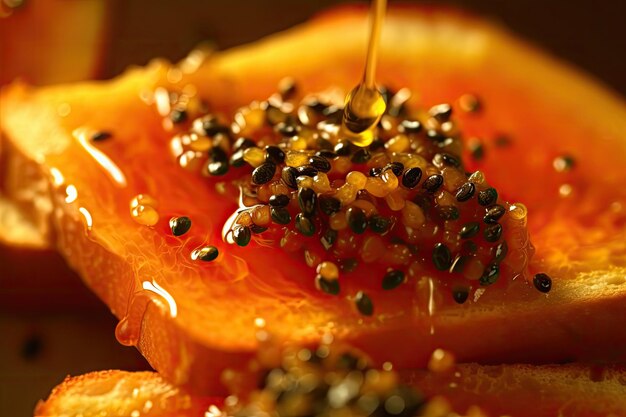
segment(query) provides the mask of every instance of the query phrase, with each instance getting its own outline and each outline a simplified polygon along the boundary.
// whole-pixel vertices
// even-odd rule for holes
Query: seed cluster
[[[496,189],[488,184],[482,171],[468,173],[463,168],[461,135],[452,117],[454,109],[448,104],[436,105],[428,110],[412,109],[389,89],[382,90],[388,104],[386,112],[374,131],[375,139],[369,147],[358,147],[341,135],[342,102],[327,95],[301,96],[293,82],[286,94],[283,90],[262,102],[255,102],[238,110],[232,121],[210,114],[191,120],[176,119],[181,126],[170,147],[181,166],[211,177],[220,177],[235,172],[231,177],[247,200],[238,210],[224,238],[235,245],[246,246],[260,234],[270,237],[285,251],[301,254],[314,273],[316,288],[330,295],[341,295],[341,277],[365,263],[381,269],[379,289],[391,290],[399,287],[409,279],[433,270],[464,279],[466,283],[453,289],[452,299],[460,303],[466,302],[472,282],[485,286],[496,282],[500,274],[500,265],[507,255],[504,226],[512,206],[500,200]],[[348,297],[354,301],[356,310],[366,316],[374,313],[373,303],[365,289]],[[479,107],[468,95],[466,107],[476,111]],[[519,222],[506,227],[525,227],[525,223]]]
[[[360,357],[348,352],[336,354],[330,351],[328,346],[324,345],[315,350],[303,349],[287,355],[283,358],[281,366],[267,371],[257,391],[253,392],[246,403],[232,402],[225,411],[235,417],[244,417],[254,415],[295,416],[320,416],[339,415],[385,417],[410,417],[422,415],[427,402],[423,395],[413,388],[400,382],[397,374],[390,370],[379,370],[368,367],[365,361]]]

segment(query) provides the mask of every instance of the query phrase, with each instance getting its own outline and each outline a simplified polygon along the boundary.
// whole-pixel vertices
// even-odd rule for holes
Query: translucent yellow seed
[[[484,173],[481,171],[474,171],[468,179],[469,182],[472,182],[478,185],[480,185],[485,184],[486,180]]]
[[[272,183],[270,186],[271,193],[275,195],[279,195],[283,194],[287,195],[291,194],[289,189],[283,182],[279,180]]]
[[[207,160],[205,153],[188,150],[179,156],[177,159],[179,166],[184,169],[191,172],[195,172],[199,171]]]
[[[325,279],[330,280],[334,280],[338,278],[339,274],[339,270],[336,264],[328,261],[325,261],[320,263],[317,267],[317,273],[321,275]]]
[[[375,205],[371,202],[367,200],[361,199],[356,199],[351,205],[351,206],[361,208],[365,213],[365,214],[368,218],[373,215],[378,213],[378,211]]]
[[[241,117],[236,116],[236,120],[239,124],[241,128],[241,133],[244,134],[259,129],[263,124],[265,120],[265,112],[258,107],[251,108],[247,107],[240,110]]]
[[[403,193],[401,189],[397,189],[397,190],[392,192],[385,196],[385,200],[387,204],[392,211],[399,211],[403,209],[405,205],[406,201]]]
[[[356,198],[358,190],[355,186],[349,183],[346,183],[339,188],[334,196],[337,199],[341,202],[343,206],[347,205],[353,202]]]
[[[316,193],[320,193],[329,192],[331,189],[330,180],[329,182],[328,176],[324,173],[319,172],[313,179],[313,189]]]
[[[436,194],[435,199],[438,205],[443,206],[448,206],[457,205],[457,203],[455,197],[450,193],[444,190],[442,190]]]
[[[400,244],[392,244],[387,247],[383,252],[382,260],[385,264],[390,265],[403,265],[408,263],[411,259],[411,253],[408,247],[404,245]]]
[[[272,194],[273,194],[271,188],[268,184],[267,184],[260,186],[257,190],[257,199],[261,202],[267,203]]]
[[[520,203],[513,203],[515,204],[511,205],[509,213],[512,219],[517,220],[521,220],[526,219],[528,211],[526,206],[524,204]]]
[[[329,218],[329,222],[330,228],[337,231],[346,229],[348,226],[345,212],[344,211],[340,211],[331,215]]]
[[[409,149],[410,145],[410,141],[407,135],[402,134],[398,134],[389,140],[385,145],[386,149],[391,152],[405,152]]]
[[[411,168],[418,167],[422,169],[424,171],[428,165],[428,162],[422,157],[418,155],[410,155],[410,157],[406,159],[403,163],[406,169]],[[403,162],[401,161],[396,161],[399,162]]]
[[[382,167],[386,165],[391,161],[387,153],[381,153],[374,154],[370,160],[368,161],[367,165],[369,168],[376,167]]]
[[[375,261],[381,257],[384,253],[386,248],[382,240],[379,236],[369,236],[364,239],[360,252],[361,259],[366,263],[370,263]]]
[[[251,226],[253,222],[252,223],[252,218],[250,213],[247,211],[243,211],[245,212],[240,213],[237,218],[236,221],[237,224],[245,226]]]
[[[205,152],[212,148],[212,143],[211,139],[205,136],[199,136],[194,133],[189,136],[190,140],[189,144],[189,148],[194,151],[201,152]]]
[[[284,250],[288,252],[294,252],[300,249],[302,245],[301,244],[301,240],[297,232],[287,230],[283,236],[280,241],[280,247]]]
[[[309,159],[309,155],[307,152],[297,151],[292,151],[286,152],[285,163],[286,165],[292,167],[298,167],[303,166],[308,164]]]
[[[479,260],[475,258],[471,258],[463,268],[463,276],[469,280],[477,280],[483,275],[484,271],[484,267],[483,263]]]
[[[149,206],[154,208],[158,208],[158,204],[157,200],[153,197],[147,194],[138,194],[131,200],[130,207],[132,208],[136,207],[140,205]]]
[[[131,209],[131,215],[134,221],[142,225],[149,226],[153,226],[158,223],[159,215],[156,209],[151,206],[141,205],[141,204],[136,206]]]
[[[346,177],[347,184],[348,183],[353,185],[359,190],[360,190],[364,189],[367,181],[367,176],[361,172],[357,171],[351,171]]]
[[[257,147],[251,147],[246,149],[243,153],[243,157],[244,161],[250,165],[255,168],[259,166],[264,162],[265,156],[264,151]]]
[[[416,204],[411,201],[406,201],[404,208],[402,210],[402,220],[405,225],[412,228],[417,228],[421,226],[425,223],[425,216],[422,209]]]
[[[390,191],[381,178],[375,177],[368,177],[366,182],[365,189],[367,191],[375,197],[384,198]]]
[[[297,176],[296,181],[298,188],[313,188],[314,184],[314,180],[311,177],[303,175],[304,176]]]
[[[444,188],[451,193],[455,193],[461,185],[467,181],[467,177],[459,170],[451,167],[447,167],[442,170],[442,174],[444,178]]]
[[[348,157],[336,157],[332,163],[332,170],[340,174],[345,174],[348,172],[352,165],[352,163]]]
[[[290,145],[292,150],[300,151],[308,149],[307,148],[307,139],[304,137],[297,135],[299,136],[295,136],[290,139]]]
[[[305,250],[304,253],[305,263],[306,261],[307,266],[312,267],[317,266],[320,264],[321,258],[319,255],[314,252],[309,250]]]
[[[258,206],[252,209],[252,220],[256,226],[265,226],[269,224],[271,219],[270,212],[270,207],[265,205],[261,206]]]
[[[387,169],[382,173],[381,178],[381,179],[385,185],[386,188],[390,191],[392,191],[398,188],[399,182],[397,177],[393,172],[391,169]]]

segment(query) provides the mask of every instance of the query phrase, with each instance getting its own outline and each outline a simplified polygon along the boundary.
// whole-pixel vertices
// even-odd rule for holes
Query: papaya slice
[[[232,116],[239,107],[270,96],[283,76],[293,76],[302,92],[318,92],[333,87],[348,91],[359,77],[365,45],[366,11],[349,8],[337,10],[301,27],[256,44],[209,56],[202,63],[196,53],[176,67],[160,61],[106,83],[90,83],[37,90],[16,83],[2,94],[3,159],[34,163],[38,174],[28,178],[8,169],[3,174],[5,196],[19,201],[20,192],[47,183],[34,198],[20,200],[24,210],[121,321],[117,337],[128,344],[136,344],[151,365],[167,379],[198,392],[220,393],[219,375],[224,368],[241,368],[254,354],[264,337],[310,345],[329,335],[362,349],[379,364],[391,360],[399,368],[423,366],[435,348],[451,350],[459,360],[487,363],[525,361],[544,362],[588,358],[608,360],[623,358],[626,335],[615,326],[625,311],[626,275],[625,171],[618,169],[626,159],[626,109],[621,99],[578,72],[520,42],[500,28],[466,15],[434,9],[409,8],[391,9],[382,40],[379,75],[381,84],[413,90],[423,108],[443,102],[454,103],[469,92],[479,94],[484,107],[480,112],[457,116],[466,136],[484,139],[484,159],[466,163],[469,170],[481,169],[506,200],[525,203],[528,210],[528,229],[537,250],[529,271],[546,273],[554,278],[552,292],[541,293],[525,280],[508,278],[487,289],[475,287],[464,305],[456,305],[441,280],[413,279],[392,291],[369,290],[376,314],[368,318],[354,308],[354,299],[364,284],[357,279],[345,280],[340,298],[315,289],[315,273],[301,258],[257,242],[244,248],[222,241],[222,227],[238,206],[228,193],[229,175],[216,182],[184,170],[170,154],[172,113],[165,120],[158,110],[178,90],[199,97],[212,112]],[[171,236],[170,217],[188,216],[194,223],[187,235]],[[133,201],[151,202],[141,225],[128,212]],[[220,253],[212,263],[190,259],[216,254],[194,250],[208,244]],[[575,161],[575,169],[553,169],[554,159]],[[157,91],[157,103],[147,104]],[[342,33],[342,42],[332,41]]]
[[[457,366],[457,376],[443,375],[410,371],[401,374],[401,379],[430,397],[430,414],[426,412],[417,415],[447,415],[442,410],[455,410],[460,415],[484,415],[488,416],[509,415],[517,417],[547,417],[556,415],[593,417],[610,415],[621,416],[626,405],[624,401],[624,371],[617,368],[597,369],[600,379],[593,379],[594,369],[583,365],[544,366],[511,365],[484,366],[466,364]],[[66,379],[63,383],[56,387],[45,401],[40,402],[35,411],[35,416],[81,415],[88,417],[106,414],[122,417],[131,417],[133,412],[138,410],[150,416],[175,416],[186,417],[205,416],[206,411],[215,412],[221,408],[223,400],[216,398],[194,396],[169,384],[155,372],[100,371]],[[483,414],[469,414],[476,413],[479,408]]]

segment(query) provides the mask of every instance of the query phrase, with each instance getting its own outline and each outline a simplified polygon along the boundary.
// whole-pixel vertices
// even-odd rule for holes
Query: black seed
[[[191,220],[185,216],[179,217],[174,217],[170,219],[169,224],[171,231],[174,236],[180,236],[188,232],[192,225]]]
[[[457,220],[460,216],[458,208],[455,206],[439,206],[437,209],[437,213],[440,219],[446,221]]]
[[[315,283],[317,288],[323,292],[330,295],[338,295],[340,291],[340,285],[338,279],[330,280],[324,279],[321,275],[317,275],[315,279]]]
[[[367,218],[365,212],[361,208],[355,207],[350,207],[346,212],[346,218],[349,226],[352,231],[356,234],[360,234],[364,233],[367,228],[368,223]]]
[[[281,122],[276,125],[275,130],[280,134],[285,137],[292,137],[296,135],[297,133],[297,129],[295,125],[289,122]]]
[[[551,289],[552,282],[550,277],[547,274],[543,273],[539,273],[535,275],[533,279],[533,283],[536,289],[544,293],[548,293]]]
[[[283,100],[288,100],[294,97],[297,91],[297,85],[294,79],[290,78],[285,78],[280,81],[279,86],[279,93]]]
[[[314,215],[316,210],[317,196],[314,190],[310,188],[301,188],[298,192],[298,202],[301,210],[306,216],[310,216]]]
[[[266,146],[265,151],[265,161],[270,162],[276,164],[280,164],[284,162],[285,158],[285,154],[282,149],[277,146]]]
[[[440,104],[430,108],[429,113],[434,118],[441,123],[447,122],[450,118],[452,113],[452,107],[448,104]]]
[[[489,188],[486,189],[479,192],[478,195],[478,203],[482,206],[489,206],[496,203],[498,198],[498,194],[495,188]]]
[[[350,155],[353,151],[354,149],[354,145],[347,141],[337,143],[334,148],[334,152],[339,156],[346,156]]]
[[[372,167],[369,172],[369,176],[372,177],[377,177],[381,175],[382,173],[382,168],[376,167]]]
[[[188,118],[188,114],[186,110],[182,109],[174,109],[170,114],[170,119],[174,124],[178,124],[183,122],[187,120]]]
[[[476,236],[480,230],[480,224],[477,222],[469,222],[464,225],[459,232],[459,237],[462,239],[467,239]]]
[[[209,157],[211,162],[226,162],[228,161],[228,157],[225,151],[220,147],[217,147],[217,146],[212,148],[209,152]]]
[[[498,280],[499,276],[499,265],[494,263],[487,266],[483,274],[479,280],[479,283],[484,286],[494,284]]]
[[[284,112],[278,107],[271,104],[266,101],[261,103],[261,107],[265,112],[265,118],[267,123],[271,126],[275,126],[279,123],[287,121],[288,115]]]
[[[379,234],[383,234],[387,232],[391,223],[389,219],[379,215],[373,215],[369,220],[370,229],[374,232]]]
[[[264,232],[269,228],[261,226],[254,224],[252,224],[249,228],[253,234],[260,234]]]
[[[405,280],[405,275],[403,271],[397,270],[393,270],[388,272],[387,272],[383,278],[382,283],[382,288],[385,290],[391,290],[397,287],[402,284]]]
[[[478,250],[478,246],[475,242],[471,241],[464,241],[462,244],[461,249],[461,253],[465,255],[470,255],[475,254]]]
[[[236,168],[242,167],[245,163],[245,161],[243,158],[244,149],[239,149],[234,152],[231,156],[229,160],[230,165]]]
[[[43,342],[41,336],[37,334],[32,334],[25,339],[22,343],[21,350],[20,355],[21,353],[22,358],[28,361],[36,359],[41,353],[43,349]]]
[[[501,262],[506,256],[508,252],[508,246],[505,240],[503,242],[496,246],[495,251],[495,262]]]
[[[468,256],[460,255],[458,255],[453,261],[449,271],[452,273],[459,273],[463,272],[463,269],[466,263],[469,258]]]
[[[371,155],[369,151],[365,148],[359,148],[353,155],[351,159],[352,162],[356,164],[362,164],[367,162],[371,159]]]
[[[313,98],[309,100],[308,100],[306,104],[307,107],[318,113],[322,113],[328,106],[327,104],[323,103],[318,100],[314,98]]]
[[[233,145],[233,149],[238,150],[242,150],[257,146],[256,145],[256,143],[252,140],[248,138],[244,137],[240,137],[235,141]]]
[[[207,167],[207,169],[210,175],[215,176],[220,176],[225,174],[228,172],[229,166],[228,162],[222,161],[219,161],[215,162],[210,162]]]
[[[224,125],[220,124],[218,119],[214,116],[208,116],[201,119],[201,127],[206,136],[214,136],[220,133],[228,135],[230,131],[229,127]]]
[[[358,310],[362,315],[369,316],[373,315],[374,310],[374,306],[369,296],[362,291],[359,291],[356,295],[355,300],[355,304]]]
[[[319,171],[325,173],[331,170],[331,165],[329,161],[325,158],[321,156],[312,156],[309,160],[309,164]]]
[[[105,131],[99,131],[94,133],[91,137],[91,141],[95,142],[99,142],[104,141],[112,137],[112,133]]]
[[[334,146],[331,141],[325,138],[321,137],[319,137],[316,142],[319,149],[325,151],[329,152],[333,152],[333,155],[337,156],[333,151],[334,147]]]
[[[404,166],[402,163],[398,162],[393,162],[388,164],[382,169],[384,170],[382,171],[391,169],[393,173],[397,176],[401,176],[404,170]]]
[[[321,211],[325,214],[329,216],[341,210],[341,201],[331,196],[325,195],[321,195],[319,198],[319,206]]]
[[[273,207],[285,207],[289,204],[290,200],[289,196],[288,196],[284,194],[276,194],[278,195],[274,195],[270,196],[269,201],[269,205]]]
[[[432,258],[434,264],[436,268],[441,271],[444,271],[449,269],[452,263],[452,255],[449,249],[445,244],[441,243],[437,243],[434,247]]]
[[[239,246],[244,247],[250,243],[252,233],[249,227],[245,226],[236,226],[233,231],[233,236],[235,243]]]
[[[328,228],[320,239],[320,241],[325,250],[329,250],[336,241],[338,236],[338,232],[332,229]]]
[[[357,268],[358,264],[357,260],[353,258],[345,258],[347,259],[342,259],[339,264],[339,267],[342,272],[348,273],[353,271]]]
[[[422,124],[417,120],[402,120],[398,128],[399,131],[402,132],[410,134],[413,133],[417,133],[421,131],[422,129]]]
[[[450,154],[446,153],[438,153],[434,156],[432,161],[434,165],[440,169],[447,166],[451,167],[460,168],[461,164],[460,160],[456,157]]]
[[[425,213],[429,212],[433,204],[432,199],[432,197],[427,195],[421,194],[416,194],[415,198],[414,196],[413,202],[419,206]]]
[[[488,224],[493,224],[497,223],[500,218],[505,214],[506,210],[502,205],[497,204],[487,208],[485,216],[483,217],[483,221]]]
[[[406,188],[411,189],[417,186],[422,176],[422,170],[418,167],[408,168],[403,174],[402,179],[402,185]]]
[[[282,168],[281,174],[281,178],[284,184],[293,189],[297,189],[297,183],[296,179],[298,175],[298,172],[296,168],[292,167],[286,167],[288,166]]]
[[[443,135],[437,131],[433,129],[429,129],[426,133],[426,136],[430,139],[437,143],[440,143],[444,142],[447,138],[447,136]]]
[[[284,225],[289,224],[291,220],[291,216],[289,212],[286,208],[282,207],[272,207],[270,210],[271,217],[274,222],[278,224]]]
[[[295,218],[295,226],[298,231],[302,234],[306,236],[313,236],[315,232],[315,226],[311,219],[302,213],[298,213]]]
[[[252,175],[252,180],[253,184],[257,185],[261,185],[265,184],[270,181],[273,177],[275,173],[276,169],[276,164],[269,162],[265,162],[253,170]]]
[[[337,157],[337,155],[334,151],[330,150],[326,150],[322,149],[322,150],[316,152],[315,155],[315,156],[322,157],[328,159],[332,159],[336,157]]]
[[[482,143],[478,141],[472,141],[468,146],[468,148],[471,154],[472,159],[476,161],[482,160],[483,159],[485,155],[485,151],[484,147]]]
[[[465,202],[472,198],[474,196],[475,192],[475,187],[474,183],[470,182],[468,182],[464,184],[457,190],[456,197],[457,201],[461,202]]]
[[[431,193],[433,193],[437,191],[442,185],[444,181],[444,179],[442,175],[438,174],[435,174],[428,177],[427,177],[422,186],[424,189]]]
[[[297,175],[299,176],[303,176],[314,177],[318,174],[318,170],[310,165],[305,165],[307,166],[302,166],[297,168]]]
[[[452,293],[454,301],[459,304],[464,304],[467,300],[469,296],[469,289],[465,287],[460,287],[458,288],[454,288]]]
[[[497,242],[500,238],[502,234],[502,227],[501,225],[496,223],[488,226],[484,229],[484,237],[486,241],[493,243],[493,242]]]
[[[372,152],[379,151],[377,150],[382,150],[384,147],[384,140],[380,138],[375,138],[369,146],[369,150]]]
[[[192,252],[191,256],[193,260],[200,260],[205,262],[209,262],[215,260],[219,253],[217,248],[213,246],[208,246],[196,249]]]

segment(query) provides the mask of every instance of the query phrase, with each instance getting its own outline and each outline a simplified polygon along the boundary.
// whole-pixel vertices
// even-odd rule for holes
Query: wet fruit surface
[[[13,109],[2,126],[14,141],[23,136],[30,139],[17,143],[18,151],[38,160],[53,185],[54,220],[59,230],[59,248],[118,317],[127,319],[120,332],[127,341],[136,341],[151,363],[174,381],[204,388],[216,382],[196,380],[189,370],[208,366],[206,346],[226,358],[232,352],[251,352],[257,345],[259,326],[279,338],[310,342],[329,332],[355,341],[382,362],[390,355],[385,337],[405,338],[407,329],[420,329],[394,356],[401,366],[423,362],[430,344],[460,343],[461,335],[443,330],[447,318],[463,307],[465,314],[509,308],[519,311],[547,307],[549,300],[532,285],[532,275],[543,272],[552,278],[551,300],[569,296],[558,292],[580,277],[605,285],[605,275],[620,283],[626,257],[626,191],[621,187],[626,175],[620,168],[626,159],[621,105],[578,80],[556,82],[563,67],[551,72],[540,67],[523,74],[501,57],[505,50],[515,59],[539,59],[531,52],[505,49],[511,40],[455,17],[459,29],[450,29],[441,16],[409,17],[390,15],[390,31],[382,40],[380,82],[394,89],[410,88],[415,108],[427,109],[439,103],[450,103],[467,145],[462,155],[469,173],[480,170],[499,195],[464,184],[469,179],[456,171],[459,160],[449,153],[436,159],[439,172],[411,173],[406,184],[433,193],[446,191],[452,204],[470,204],[465,199],[490,207],[477,235],[496,247],[502,232],[509,248],[505,260],[523,265],[529,259],[517,249],[528,245],[528,230],[536,249],[529,282],[519,279],[507,286],[473,287],[467,295],[452,282],[443,282],[429,269],[407,266],[405,281],[390,279],[385,290],[381,284],[386,272],[373,274],[349,256],[336,265],[343,276],[339,291],[331,278],[321,276],[314,251],[302,256],[299,233],[306,235],[314,225],[300,218],[297,232],[272,237],[267,224],[297,222],[280,201],[241,215],[241,225],[250,228],[250,242],[245,231],[236,245],[222,241],[223,226],[238,208],[239,188],[232,185],[233,167],[226,171],[222,152],[209,152],[200,137],[187,140],[188,149],[176,160],[168,150],[174,136],[194,122],[193,111],[204,115],[202,106],[229,121],[241,106],[271,96],[282,76],[292,75],[303,92],[320,92],[336,86],[342,98],[359,72],[361,57],[341,48],[320,49],[318,36],[330,36],[345,25],[365,24],[364,16],[335,16],[301,32],[298,38],[229,53],[207,60],[197,72],[191,57],[177,68],[157,63],[142,71],[132,71],[114,85],[57,89],[32,96],[22,87],[15,87],[9,96]],[[277,171],[276,151],[268,159],[251,146],[228,160],[243,159],[256,185],[263,187],[279,174],[284,186],[295,191],[327,168],[322,160],[304,161],[318,172],[302,171],[298,157],[285,155],[287,167]],[[349,217],[335,218],[336,202],[317,203],[327,211],[337,233],[322,236],[350,252],[364,226],[365,206],[353,208]],[[511,274],[477,260],[463,267],[471,278],[489,283],[499,275]],[[339,171],[353,164],[365,164],[373,157],[363,149],[352,152],[346,146],[332,149],[343,159],[332,168]],[[493,360],[503,355],[501,342],[487,348],[479,344],[464,351],[466,358]],[[203,100],[189,103],[186,119],[172,106],[171,92]],[[454,259],[439,245],[429,256],[441,269],[454,267]],[[464,111],[458,100],[473,90],[480,93],[480,111]],[[400,209],[406,223],[422,223],[418,204],[411,202]],[[173,235],[170,220],[187,216],[194,226],[180,236]],[[261,109],[249,108],[240,133],[265,116]],[[392,259],[403,259],[412,253],[398,243],[383,252]],[[288,123],[278,128],[296,150],[302,145]],[[284,56],[294,57],[282,63],[280,74],[258,63]],[[192,259],[194,249],[213,247],[208,263]],[[553,161],[564,154],[574,159],[571,169],[555,169]],[[499,199],[514,203],[504,218],[492,206]],[[576,90],[590,98],[584,107],[569,100]],[[385,230],[384,220],[369,215],[367,226]],[[319,52],[313,62],[295,52],[313,48]],[[546,357],[561,352],[564,338],[555,340]],[[311,198],[304,195],[302,204],[296,199],[289,202],[306,212]],[[112,133],[108,139],[94,142],[89,139],[100,130]],[[220,129],[208,119],[200,127],[217,135]],[[484,227],[505,218],[504,232]],[[43,112],[42,123],[31,126],[26,121]],[[470,147],[476,140],[482,144],[480,159]],[[441,218],[454,219],[454,209],[441,210]],[[430,115],[446,122],[446,108]],[[444,187],[460,178],[459,189],[448,190]],[[418,130],[417,124],[406,121],[403,130]],[[393,182],[393,167],[380,175]],[[388,199],[389,208],[399,208],[400,200]],[[206,166],[211,179],[196,173]],[[404,147],[401,136],[389,146]],[[411,354],[418,341],[424,352]],[[380,242],[370,240],[367,247],[380,248]],[[434,34],[438,29],[446,35],[440,40]],[[494,331],[494,339],[510,340]],[[30,97],[39,108],[24,103]],[[151,197],[139,204],[139,194]],[[89,92],[90,106],[82,101]],[[506,230],[521,232],[507,237]],[[607,114],[601,109],[618,108]]]

